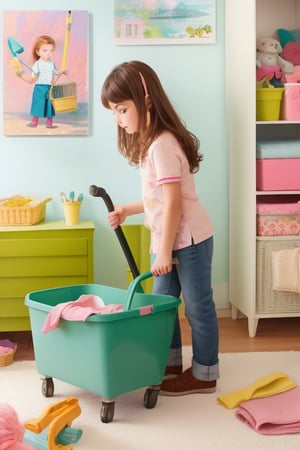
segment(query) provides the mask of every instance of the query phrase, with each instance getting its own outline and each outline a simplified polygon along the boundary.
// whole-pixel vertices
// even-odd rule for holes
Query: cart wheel
[[[154,385],[156,386],[152,386],[146,389],[144,396],[144,407],[148,409],[151,409],[155,407],[157,402],[158,396],[160,389],[160,385]]]
[[[54,385],[53,380],[51,377],[47,377],[42,380],[42,392],[43,396],[48,397],[52,397],[54,393]]]
[[[102,403],[101,410],[101,421],[104,423],[108,423],[112,421],[114,416],[115,402],[107,402],[103,401]]]

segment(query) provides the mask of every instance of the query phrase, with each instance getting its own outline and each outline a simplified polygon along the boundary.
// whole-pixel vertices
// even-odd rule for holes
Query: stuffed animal
[[[263,78],[267,77],[272,85],[276,87],[282,86],[281,80],[283,73],[292,73],[295,65],[279,56],[282,51],[282,48],[280,44],[276,39],[270,38],[264,38],[257,41],[256,64],[256,80],[259,81]]]
[[[0,450],[37,450],[36,448],[26,444],[23,442],[23,438],[25,430],[24,426],[20,422],[17,415],[16,411],[9,405],[5,403],[0,403]]]

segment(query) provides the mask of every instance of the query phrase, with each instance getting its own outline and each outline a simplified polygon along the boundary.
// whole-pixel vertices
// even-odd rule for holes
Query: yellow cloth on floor
[[[263,398],[284,392],[293,388],[297,386],[287,375],[279,371],[275,371],[257,380],[252,384],[246,387],[232,392],[223,396],[218,397],[218,401],[221,405],[230,409],[237,407],[241,402],[252,399],[257,398]]]
[[[295,248],[272,252],[272,274],[273,286],[272,286],[274,290],[285,291],[289,292],[300,293],[300,248]]]

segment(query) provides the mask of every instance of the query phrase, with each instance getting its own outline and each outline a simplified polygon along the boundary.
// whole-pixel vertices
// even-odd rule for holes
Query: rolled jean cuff
[[[219,377],[219,363],[210,366],[206,366],[198,363],[193,359],[192,360],[192,373],[195,378],[204,381],[210,381],[217,380]]]
[[[169,366],[174,366],[181,365],[182,363],[182,348],[171,348],[169,352],[169,354],[167,364]]]

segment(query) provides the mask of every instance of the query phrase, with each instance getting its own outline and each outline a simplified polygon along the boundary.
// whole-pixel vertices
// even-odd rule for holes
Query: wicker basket
[[[256,313],[299,313],[300,316],[300,294],[273,290],[272,269],[272,252],[300,247],[300,237],[288,236],[287,237],[263,238],[257,238],[257,249],[256,288]]]
[[[52,103],[54,109],[56,113],[63,112],[71,112],[77,110],[77,85],[73,82],[68,82],[63,84],[55,84],[51,86],[49,94],[50,99]]]
[[[39,198],[33,199],[27,204],[23,206],[5,206],[5,203],[9,200],[17,199],[22,196],[17,195],[4,199],[0,199],[0,225],[33,225],[40,222],[44,219],[46,211],[46,203],[52,199],[50,198]]]
[[[3,367],[12,364],[14,359],[14,356],[16,352],[17,348],[17,344],[11,342],[7,340],[3,341],[0,341],[0,346],[7,347],[8,347],[12,350],[10,352],[4,355],[0,355],[0,367]]]

